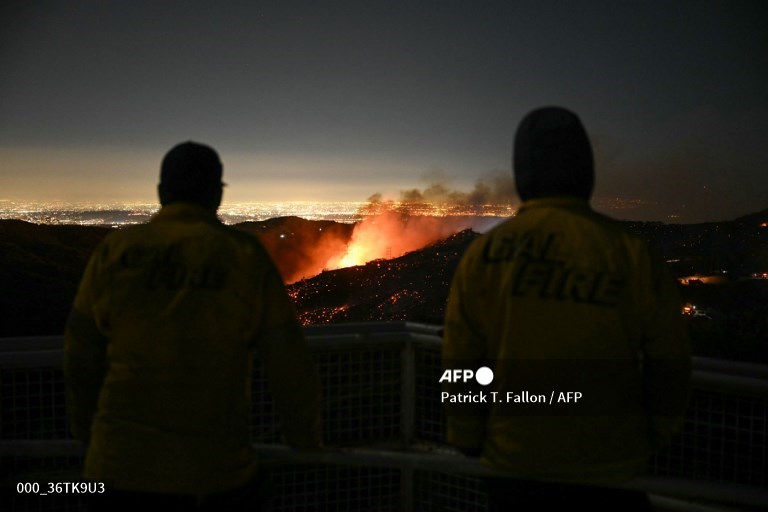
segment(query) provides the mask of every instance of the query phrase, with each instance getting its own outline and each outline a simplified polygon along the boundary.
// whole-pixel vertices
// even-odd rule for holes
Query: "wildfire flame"
[[[411,239],[409,243],[402,240],[402,236],[406,230],[405,223],[394,214],[390,213],[385,213],[363,219],[355,228],[350,241],[346,248],[344,253],[329,261],[328,268],[332,269],[360,265],[376,259],[397,257],[410,250],[414,250],[423,247],[426,243]]]
[[[283,244],[280,239],[269,241],[267,248],[279,267],[285,281],[289,283],[314,276],[323,271],[362,265],[374,260],[396,258],[412,251],[418,250],[465,229],[483,232],[504,218],[514,215],[515,210],[509,202],[513,190],[511,173],[493,175],[477,181],[471,193],[453,190],[438,182],[434,182],[424,190],[413,189],[401,191],[400,201],[382,200],[381,194],[373,194],[359,213],[361,220],[355,224],[351,236],[348,229],[322,230],[312,234],[292,232],[294,243]]]
[[[383,210],[374,215],[366,217],[356,225],[349,243],[343,253],[328,260],[327,268],[334,269],[360,265],[378,259],[392,259],[434,243],[462,230],[470,228],[478,229],[482,222],[476,217],[443,214],[438,216],[413,215],[408,211],[401,208]]]

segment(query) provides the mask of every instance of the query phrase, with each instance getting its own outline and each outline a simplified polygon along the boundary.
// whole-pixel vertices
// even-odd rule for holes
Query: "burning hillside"
[[[467,216],[433,216],[415,215],[403,208],[385,208],[374,215],[364,217],[362,221],[356,224],[345,250],[327,262],[327,269],[335,269],[365,264],[374,260],[396,258],[405,254],[425,247],[466,229],[478,230],[489,222],[479,218]]]
[[[278,267],[285,282],[290,283],[317,275],[323,271],[361,265],[375,260],[396,258],[405,254],[425,247],[466,229],[483,232],[503,218],[512,215],[514,211],[510,205],[502,203],[496,204],[483,203],[484,200],[496,199],[495,188],[479,181],[472,193],[452,191],[440,184],[434,184],[423,191],[415,190],[402,191],[400,201],[384,201],[378,193],[370,197],[367,205],[359,213],[361,220],[351,225],[327,221],[310,221],[294,217],[283,217],[264,222],[239,224],[238,228],[256,235],[261,239]]]
[[[295,303],[303,325],[356,321],[388,321],[399,320],[442,323],[446,299],[453,273],[465,249],[479,234],[466,230],[423,249],[389,260],[377,259],[364,265],[324,272],[314,278],[302,280],[288,286],[288,291]]]
[[[450,216],[442,217],[412,216],[402,211],[390,209],[365,217],[355,224],[346,224],[329,221],[311,221],[295,217],[285,217],[263,222],[238,224],[237,228],[257,236],[270,254],[286,283],[291,283],[315,276],[326,270],[333,270],[360,265],[376,260],[392,259],[427,246],[465,229],[482,227],[489,224],[491,220],[466,217]]]
[[[361,213],[362,219],[356,226],[343,254],[329,260],[327,268],[332,269],[360,265],[376,259],[392,259],[412,251],[420,249],[468,228],[481,232],[497,222],[499,217],[509,217],[514,211],[509,202],[513,194],[513,184],[510,173],[498,172],[477,181],[471,193],[450,189],[437,178],[423,190],[413,189],[401,191],[399,201],[383,201],[381,194],[375,194],[368,198],[368,204]]]

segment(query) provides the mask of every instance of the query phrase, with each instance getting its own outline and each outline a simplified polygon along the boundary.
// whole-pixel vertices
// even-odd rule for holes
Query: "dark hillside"
[[[40,225],[14,220],[1,220],[0,226],[0,306],[2,313],[0,317],[0,336],[29,335],[48,335],[61,333],[80,279],[91,253],[99,242],[110,232],[111,228],[69,225]]]
[[[386,321],[403,320],[439,324],[443,322],[444,309],[453,273],[465,249],[479,235],[467,229],[431,246],[391,260],[375,260],[365,265],[324,272],[313,278],[300,281],[287,287],[296,304],[302,321],[305,325],[354,321]]]
[[[0,336],[61,335],[81,277],[90,256],[97,245],[114,228],[73,225],[55,225],[35,224],[17,220],[0,220],[0,325]],[[260,222],[243,223],[234,227],[258,236],[272,256],[284,278],[301,278],[295,274],[297,265],[307,262],[308,254],[317,254],[306,249],[331,240],[348,240],[354,226],[330,221],[311,221],[294,217],[282,217]]]
[[[423,249],[391,260],[376,260],[365,265],[324,272],[321,247],[330,254],[344,249],[354,226],[327,221],[311,221],[294,217],[281,217],[262,222],[244,223],[235,227],[259,236],[287,281],[316,273],[296,270],[314,267],[317,274],[287,286],[304,324],[362,321],[414,321],[441,324],[453,272],[464,250],[478,235],[470,231],[463,231]],[[693,225],[669,225],[637,222],[627,223],[628,229],[648,241],[659,250],[676,276],[717,275],[719,284],[700,284],[681,287],[684,299],[696,305],[698,314],[690,320],[696,351],[701,355],[755,360],[768,347],[768,280],[751,278],[768,271],[768,214],[767,210],[731,221]],[[3,312],[0,318],[0,336],[60,334],[83,269],[93,248],[111,230],[107,228],[55,225],[38,225],[17,221],[0,221],[0,290]]]
[[[354,225],[329,221],[308,220],[293,216],[275,218],[259,222],[238,223],[235,227],[258,237],[272,257],[286,282],[293,282],[304,277],[315,275],[321,271],[330,257],[343,251],[352,234]]]

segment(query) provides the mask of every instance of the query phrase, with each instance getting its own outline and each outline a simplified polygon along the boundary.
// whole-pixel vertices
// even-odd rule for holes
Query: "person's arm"
[[[473,297],[470,284],[471,259],[465,255],[454,275],[446,308],[444,336],[442,350],[442,371],[461,368],[469,368],[475,370],[486,360],[486,341],[478,324],[469,310],[471,301],[478,298]],[[470,407],[465,404],[446,404],[447,436],[449,443],[467,455],[479,456],[484,442],[487,418],[479,412],[477,407]],[[467,386],[462,384],[443,382],[442,392],[454,393],[466,392]]]
[[[98,328],[94,313],[94,305],[99,292],[101,265],[101,260],[106,250],[103,244],[94,253],[87,266],[65,328],[65,335],[63,368],[66,390],[66,399],[71,431],[74,437],[85,442],[89,440],[92,421],[97,409],[98,399],[106,372],[106,353],[107,339]]]
[[[691,364],[691,351],[688,331],[683,321],[680,296],[673,279],[660,259],[651,256],[648,273],[649,279],[644,324],[646,328],[643,348],[643,370],[646,410],[649,415],[651,441],[654,448],[663,447],[680,428],[687,405],[690,388]]]
[[[296,325],[279,329],[273,329],[265,332],[258,341],[258,356],[263,365],[266,378],[276,411],[282,422],[282,433],[288,445],[299,449],[311,449],[321,446],[321,396],[319,379],[315,365],[308,350],[300,327]]]
[[[286,292],[279,274],[275,270],[267,274],[263,288],[265,295],[265,308],[264,317],[267,323],[266,328],[260,332],[255,341],[257,355],[263,367],[275,408],[282,422],[282,432],[287,444],[298,449],[312,449],[321,446],[321,389],[317,369],[307,346],[292,303]]]

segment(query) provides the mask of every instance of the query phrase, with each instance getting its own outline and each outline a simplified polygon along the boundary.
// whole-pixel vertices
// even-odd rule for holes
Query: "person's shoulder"
[[[479,242],[478,245],[482,245],[486,242],[491,239],[501,238],[513,235],[518,232],[526,229],[523,219],[517,216],[513,216],[501,222],[480,236],[475,242]]]
[[[215,227],[225,235],[240,243],[247,244],[260,244],[260,242],[256,236],[244,230],[237,228],[236,226],[220,223]]]
[[[624,239],[629,243],[641,246],[647,246],[647,241],[637,234],[631,231],[630,226],[627,221],[617,219],[590,209],[588,214],[591,221],[600,229],[615,237]]]
[[[633,268],[656,268],[664,266],[664,259],[661,251],[648,240],[632,230],[632,225],[630,222],[613,218],[597,212],[593,212],[593,216],[597,225],[607,234],[607,238],[620,246],[621,250],[632,263]]]
[[[474,239],[468,246],[464,253],[464,258],[469,259],[480,256],[485,249],[485,247],[495,239],[502,238],[509,235],[517,230],[519,223],[514,216],[505,220]]]
[[[222,223],[218,224],[217,228],[222,234],[247,252],[259,256],[266,256],[267,252],[262,243],[255,235],[234,226],[226,225]]]
[[[144,236],[152,227],[151,223],[144,223],[140,224],[125,225],[116,228],[104,238],[105,240],[112,241],[117,241],[125,239],[136,238]]]
[[[145,237],[149,224],[136,224],[134,225],[128,225],[115,228],[102,239],[96,249],[101,249],[122,245],[129,243],[133,240],[141,240]]]

